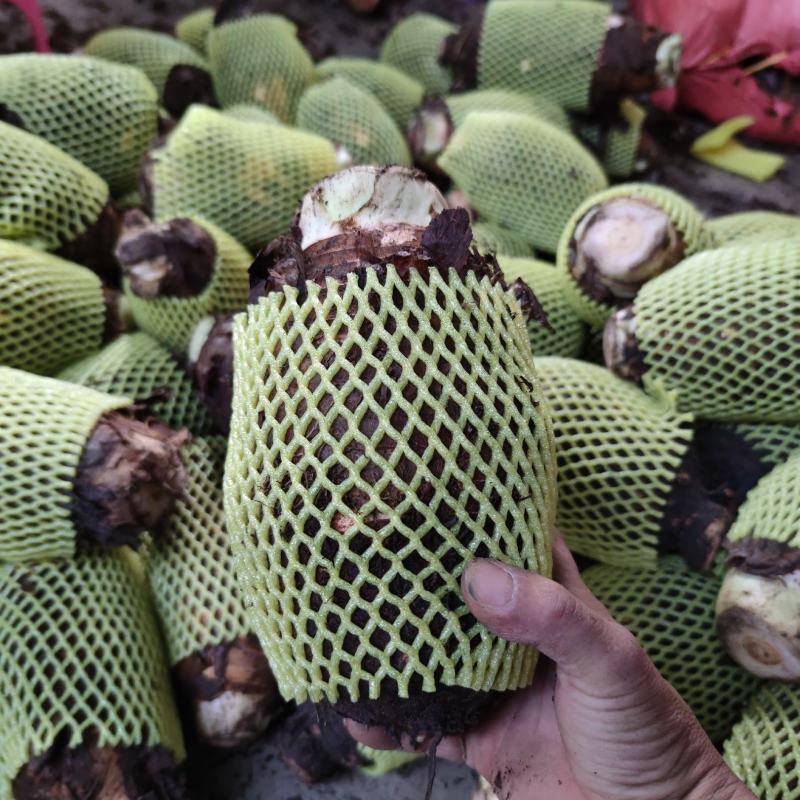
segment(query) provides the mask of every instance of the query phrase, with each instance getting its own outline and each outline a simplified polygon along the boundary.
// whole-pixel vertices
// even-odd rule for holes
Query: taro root
[[[90,268],[110,284],[116,283],[118,271],[112,255],[113,244],[118,228],[118,220],[110,201],[108,184],[94,172],[55,146],[41,138],[4,122],[0,122],[0,184],[4,187],[0,202],[0,238],[14,241],[42,250],[48,250]]]
[[[537,654],[529,648],[502,642],[475,621],[462,602],[458,581],[467,560],[491,556],[549,575],[554,486],[551,424],[539,392],[521,309],[505,288],[496,263],[472,250],[467,212],[447,209],[440,193],[421,173],[398,167],[383,169],[351,168],[319,183],[305,196],[293,233],[272,243],[251,266],[252,306],[234,319],[235,380],[225,495],[228,526],[244,599],[285,698],[327,702],[344,715],[420,741],[462,731],[477,721],[499,693],[530,684]]]
[[[614,373],[633,380],[642,380],[646,389],[661,387],[676,394],[677,408],[713,422],[799,423],[800,419],[800,395],[796,365],[798,340],[795,323],[800,309],[800,249],[789,238],[769,243],[731,246],[696,254],[644,286],[630,307],[617,312],[608,319],[604,333],[605,363]]]
[[[0,240],[0,364],[50,376],[76,360],[96,351],[127,327],[126,316],[121,306],[121,297],[118,292],[104,287],[98,277],[88,269],[55,256],[14,242]]]
[[[130,399],[96,392],[92,389],[0,366],[0,412],[5,423],[0,431],[0,469],[3,475],[0,496],[0,561],[23,561],[74,556],[77,547],[97,542],[104,546],[127,545],[136,547],[143,532],[157,533],[183,490],[185,474],[179,450],[189,437],[187,430],[174,431],[142,409],[133,408]]]
[[[161,535],[148,553],[148,573],[157,612],[160,619],[179,699],[191,718],[197,737],[210,746],[229,748],[248,744],[263,732],[282,703],[267,660],[248,624],[237,586],[225,524],[222,484],[226,442],[220,436],[194,440],[184,448],[182,454],[188,472],[185,489]]]
[[[215,9],[211,7],[203,7],[181,17],[175,24],[175,35],[177,39],[187,44],[202,55],[206,55],[206,39],[214,21]]]
[[[74,55],[18,54],[0,59],[0,103],[17,115],[20,127],[45,139],[88,167],[105,180],[114,196],[123,195],[135,187],[141,159],[157,134],[158,97],[150,81],[137,69],[93,58]]]
[[[707,227],[714,235],[720,245],[739,244],[761,242],[769,242],[779,238],[800,237],[800,219],[797,215],[768,211],[759,210],[730,214],[707,221]]]
[[[221,314],[241,309],[246,305],[248,290],[247,268],[251,259],[247,251],[227,233],[211,224],[186,218],[177,218],[161,223],[152,223],[141,211],[133,210],[126,214],[123,230],[115,251],[123,273],[123,288],[132,315],[138,326],[174,352],[185,352],[198,321],[211,314]]]
[[[240,103],[226,107],[223,113],[227,116],[238,120],[273,125],[278,125],[282,124],[278,118],[271,112],[257,105],[246,103]]]
[[[703,575],[692,571],[681,557],[665,555],[653,567],[595,565],[584,571],[582,576],[586,584],[617,621],[633,632],[664,678],[678,691],[697,717],[711,740],[718,744],[726,738],[748,699],[759,684],[755,678],[725,657],[713,625],[714,604],[722,579],[718,573]]]
[[[613,187],[588,198],[574,213],[562,233],[557,256],[558,268],[570,278],[566,284],[567,296],[581,318],[595,327],[602,326],[615,308],[628,305],[645,283],[673,267],[683,259],[713,245],[713,238],[705,227],[702,215],[693,205],[675,192],[660,186],[632,183]]]
[[[223,316],[206,318],[198,324],[193,334],[188,353],[188,369],[196,392],[204,406],[216,430],[226,436],[229,432],[232,397],[233,393],[233,314]]]
[[[469,113],[436,163],[468,196],[475,211],[488,220],[509,228],[537,249],[555,253],[561,232],[577,208],[590,196],[607,187],[607,178],[594,157],[570,134],[530,115],[511,112],[476,112]]]
[[[469,17],[459,33],[447,42],[443,61],[452,67],[457,88],[502,88],[548,97],[566,109],[580,112],[612,110],[623,97],[637,95],[674,84],[679,74],[682,39],[680,35],[665,33],[632,18],[609,12],[608,6],[582,0],[534,3],[523,0],[491,0],[483,13]]]
[[[491,254],[500,257],[532,259],[534,254],[532,247],[515,233],[495,223],[481,221],[472,223],[473,244],[483,256]],[[461,207],[459,202],[453,203],[452,192],[448,195],[448,201],[451,207]]]
[[[4,797],[25,800],[48,798],[91,798],[95,800],[183,800],[188,797],[179,765],[184,757],[184,747],[158,628],[136,558],[131,552],[102,553],[91,550],[72,559],[33,565],[6,565],[0,568],[0,694],[5,712],[0,737],[0,793]]]
[[[729,533],[727,543],[729,569],[717,599],[717,628],[727,650],[742,666],[762,678],[795,681],[800,680],[800,536],[800,451],[766,475],[748,495]]]

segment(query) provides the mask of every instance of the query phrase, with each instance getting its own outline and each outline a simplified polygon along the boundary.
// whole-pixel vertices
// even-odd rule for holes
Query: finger
[[[558,530],[554,528],[553,545],[553,579],[564,587],[598,613],[604,616],[610,616],[607,610],[585,584],[572,554]]]

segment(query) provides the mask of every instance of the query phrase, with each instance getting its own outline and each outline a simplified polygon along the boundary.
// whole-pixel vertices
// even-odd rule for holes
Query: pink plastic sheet
[[[5,0],[20,8],[25,15],[31,30],[34,41],[35,49],[39,52],[50,52],[50,49],[45,25],[39,4],[36,0]]]

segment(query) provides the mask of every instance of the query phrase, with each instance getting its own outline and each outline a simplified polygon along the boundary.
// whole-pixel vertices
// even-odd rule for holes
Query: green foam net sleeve
[[[236,582],[225,521],[222,484],[226,445],[224,438],[193,439],[181,452],[188,476],[184,499],[179,501],[163,532],[155,541],[149,553],[148,572],[156,609],[166,641],[170,664],[174,665],[192,653],[248,635],[250,630]]]
[[[167,34],[137,28],[125,27],[105,30],[92,37],[84,47],[84,54],[136,67],[148,77],[161,98],[170,71],[177,65],[189,66],[208,71],[208,63],[193,47]]]
[[[135,188],[140,162],[148,147],[157,134],[158,98],[150,80],[139,70],[93,58],[70,55],[19,54],[0,58],[0,102],[19,117],[26,131],[42,137],[90,168],[106,181],[113,195],[123,194]]]
[[[140,329],[148,333],[173,352],[182,353],[186,350],[197,323],[203,318],[238,311],[246,305],[249,288],[248,268],[252,260],[247,250],[222,229],[196,218],[194,221],[212,236],[216,249],[216,258],[210,282],[201,293],[193,297],[171,297],[143,298],[131,291],[129,278],[123,278],[123,289],[133,318]]]
[[[103,289],[100,279],[91,271],[81,266],[14,242],[0,240],[0,364],[50,376],[75,360],[95,351],[102,346],[106,317]]]
[[[252,625],[268,655],[282,695],[297,701],[376,698],[384,688],[406,698],[410,691],[432,692],[439,685],[505,690],[528,685],[537,659],[534,650],[501,640],[477,623],[460,599],[459,577],[472,557],[492,557],[548,575],[551,569],[550,541],[555,495],[552,431],[547,409],[541,398],[519,305],[498,285],[432,270],[427,281],[414,270],[403,280],[391,266],[384,274],[348,275],[345,285],[310,286],[302,303],[294,289],[272,294],[236,317],[234,401],[225,478],[226,513],[239,582]]]
[[[325,176],[337,171],[335,148],[330,142],[313,134],[280,126],[261,126],[233,119],[220,112],[196,104],[188,110],[163,147],[152,152],[153,210],[156,221],[163,221],[182,216],[196,216],[214,223],[251,250],[262,247],[289,228],[299,204],[308,188]]]
[[[535,360],[545,396],[551,408],[556,441],[559,482],[557,524],[571,549],[604,563],[622,566],[652,567],[656,563],[658,538],[668,494],[692,437],[691,417],[675,413],[670,398],[663,396],[657,401],[636,387],[614,376],[603,367],[572,359],[546,357]]]
[[[175,24],[175,35],[177,39],[187,44],[202,55],[206,55],[206,39],[213,25],[215,10],[212,6],[198,9],[180,18]]]
[[[401,132],[405,132],[410,119],[422,102],[424,89],[420,83],[404,73],[388,64],[363,58],[330,57],[316,66],[316,73],[319,78],[342,77],[371,94],[382,104]]]
[[[792,425],[743,423],[733,426],[733,430],[744,438],[754,449],[765,464],[772,467],[784,462],[796,451],[800,451],[800,425]]]
[[[698,418],[720,422],[800,423],[800,374],[796,368],[800,345],[794,324],[800,314],[800,247],[789,239],[766,243],[734,246],[698,253],[643,286],[635,300],[636,338],[645,364],[644,386],[657,382],[676,392],[678,408],[695,414]]]
[[[380,54],[381,61],[405,73],[422,85],[426,94],[435,95],[445,94],[449,89],[451,81],[451,71],[438,62],[444,39],[457,31],[456,26],[437,16],[424,13],[415,13],[408,16],[393,27],[383,43]]]
[[[549,330],[540,322],[534,319],[528,319],[527,324],[531,348],[535,358],[546,356],[578,357],[582,353],[587,334],[587,326],[577,316],[565,298],[564,277],[553,264],[532,258],[512,258],[500,256],[499,262],[506,280],[510,282],[521,279],[532,288],[544,310],[553,329]]]
[[[793,237],[800,238],[800,218],[796,215],[765,211],[750,211],[722,216],[708,221],[708,228],[714,233],[720,245],[752,243],[761,241],[769,242],[779,238]]]
[[[108,185],[94,172],[44,139],[0,121],[0,239],[10,239],[42,250],[55,250],[75,239],[97,220],[109,196]]]
[[[129,398],[111,396],[83,387],[5,367],[0,367],[0,465],[0,561],[17,562],[72,557],[75,551],[76,536],[71,513],[72,488],[83,449],[98,420],[103,414],[130,405]]]
[[[618,622],[633,632],[662,675],[686,701],[713,742],[720,743],[727,737],[748,699],[759,685],[759,680],[726,658],[716,632],[714,621],[714,609],[721,582],[720,575],[707,575],[692,571],[680,556],[670,556],[660,559],[657,565],[649,568],[600,565],[591,567],[581,574],[585,583]]]
[[[207,48],[216,95],[222,107],[238,103],[251,103],[264,107],[286,123],[294,120],[298,101],[306,86],[313,80],[314,70],[312,59],[297,38],[295,25],[281,16],[262,14],[226,23],[211,30],[207,39]]]
[[[624,183],[604,190],[586,199],[575,211],[564,228],[558,246],[556,262],[558,267],[565,275],[567,297],[580,317],[594,327],[601,327],[616,308],[612,304],[599,302],[585,293],[578,284],[569,267],[570,244],[576,228],[586,214],[600,204],[619,198],[630,198],[640,200],[665,212],[684,241],[686,257],[714,246],[714,236],[708,231],[701,213],[694,205],[677,193],[664,187],[640,183]]]
[[[176,429],[185,426],[194,434],[202,435],[210,430],[211,424],[204,407],[195,394],[190,378],[172,355],[158,342],[142,331],[121,336],[101,350],[73,364],[58,375],[59,380],[80,384],[99,391],[132,398],[138,402],[165,393],[165,398],[152,403],[152,410],[169,426]]]
[[[546,96],[568,110],[585,111],[589,108],[591,82],[606,34],[610,11],[607,5],[586,0],[491,0],[487,5],[479,44],[478,63],[478,85],[482,88],[502,88]]]
[[[578,125],[578,135],[590,144],[592,150],[601,150],[601,160],[608,175],[617,178],[627,178],[633,174],[638,159],[644,123],[646,118],[646,111],[632,100],[626,99],[620,102],[620,115],[610,125],[602,126],[593,122]]]
[[[359,768],[362,773],[376,778],[385,775],[421,758],[422,754],[410,752],[385,750],[378,750],[359,743],[358,751],[365,762]]]
[[[476,222],[471,225],[473,237],[473,243],[480,253],[485,255],[490,253],[500,256],[506,256],[522,258],[533,258],[533,248],[514,232],[494,223],[484,222]]]
[[[573,136],[529,115],[509,112],[472,112],[456,131],[437,163],[468,196],[471,204],[479,214],[516,232],[533,246],[555,253],[562,231],[577,207],[589,196],[605,188],[608,183],[602,169],[595,159]]]
[[[760,800],[797,800],[800,796],[800,784],[797,779],[800,762],[800,686],[770,682],[764,684],[758,693],[753,696],[741,719],[734,727],[724,746],[724,760],[732,770]]]
[[[503,89],[483,89],[456,94],[448,95],[445,99],[454,127],[459,127],[464,121],[469,113],[476,111],[505,111],[532,115],[566,131],[570,131],[570,123],[566,112],[555,102],[547,98]]]
[[[388,113],[374,96],[341,77],[334,77],[308,88],[301,98],[297,110],[297,126],[332,141],[345,150],[354,164],[367,164],[379,166],[396,164],[410,166],[411,156],[405,139]]]
[[[225,115],[239,120],[264,124],[277,125],[282,124],[278,118],[271,112],[257,105],[246,103],[239,103],[228,107],[224,110]]]
[[[100,554],[89,552],[72,560],[33,565],[6,565],[0,569],[0,764],[0,796],[12,798],[11,784],[18,771],[33,757],[43,754],[59,740],[71,748],[79,746],[87,735],[96,734],[99,747],[164,746],[179,762],[184,756],[184,746],[161,641],[148,592],[122,553]]]

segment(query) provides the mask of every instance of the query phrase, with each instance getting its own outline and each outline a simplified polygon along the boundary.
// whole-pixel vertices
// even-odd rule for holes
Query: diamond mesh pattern
[[[0,240],[0,363],[31,372],[51,375],[73,361],[97,350],[102,344],[106,313],[101,282],[93,272],[78,265],[16,243]]]
[[[734,727],[731,737],[725,742],[724,757],[729,766],[760,800],[797,800],[800,796],[800,687],[773,682],[765,684],[757,694],[753,696],[741,720]]]
[[[167,34],[136,28],[116,28],[103,31],[92,37],[84,47],[85,54],[139,68],[150,80],[155,87],[159,97],[162,95],[167,78],[172,68],[178,65],[193,66],[208,72],[208,63],[193,47]]]
[[[246,121],[258,123],[276,125],[281,124],[276,116],[262,107],[246,103],[241,103],[227,107],[224,112],[225,115],[241,121]]]
[[[516,258],[500,257],[500,265],[508,283],[521,278],[531,287],[541,303],[554,330],[549,332],[540,322],[531,319],[527,323],[529,338],[534,357],[551,356],[577,357],[582,353],[587,333],[586,325],[579,319],[565,298],[564,277],[551,263],[530,258]]]
[[[206,40],[213,23],[215,12],[214,7],[206,7],[197,10],[186,15],[178,20],[175,26],[175,37],[190,46],[202,55],[206,55]]]
[[[221,229],[202,220],[192,220],[212,235],[216,246],[217,255],[211,280],[206,288],[195,297],[179,298],[174,297],[142,298],[131,292],[129,278],[123,278],[123,289],[133,317],[138,327],[152,336],[173,352],[184,353],[197,323],[205,317],[224,314],[240,310],[246,305],[249,288],[248,268],[252,260],[248,252],[236,241]]]
[[[455,128],[462,124],[468,114],[477,111],[504,111],[529,114],[568,132],[570,131],[570,123],[567,114],[558,104],[547,98],[503,89],[484,89],[450,95],[445,98]]]
[[[767,211],[750,211],[719,217],[708,221],[707,226],[715,235],[720,244],[739,244],[772,241],[777,238],[792,237],[800,237],[800,216]]]
[[[564,229],[558,246],[557,257],[557,266],[566,276],[566,290],[568,299],[579,316],[594,327],[601,327],[617,307],[593,299],[581,289],[569,268],[569,247],[576,228],[583,217],[597,205],[619,197],[640,199],[662,210],[669,216],[677,230],[682,236],[686,246],[685,255],[688,256],[714,246],[714,238],[706,226],[702,215],[696,207],[674,191],[661,186],[638,183],[626,183],[609,188],[586,199],[574,213]]]
[[[252,624],[269,656],[282,695],[296,700],[376,697],[387,685],[406,698],[410,689],[430,692],[439,684],[503,690],[527,685],[532,678],[536,652],[494,637],[471,616],[460,598],[458,581],[466,560],[478,555],[494,557],[549,575],[551,567],[549,543],[555,489],[550,422],[541,400],[519,307],[499,286],[431,271],[428,283],[414,270],[404,282],[391,267],[385,274],[350,275],[341,290],[330,280],[325,291],[310,285],[308,298],[300,304],[293,289],[268,296],[236,318],[234,402],[225,478],[226,512],[239,581]]]
[[[646,117],[646,111],[631,100],[625,99],[620,104],[620,119],[615,121],[608,126],[601,126],[595,123],[578,124],[578,135],[595,149],[602,151],[603,166],[608,174],[616,178],[628,178],[635,170],[641,139],[642,131]]]
[[[99,746],[165,746],[181,761],[185,752],[161,642],[148,594],[124,554],[90,554],[71,560],[28,566],[5,566],[0,569],[0,785],[0,797],[12,798],[11,781],[32,756],[43,754],[60,736],[66,735],[68,747],[77,747],[88,732],[96,731]]]
[[[130,404],[130,399],[111,396],[86,388],[0,366],[0,523],[0,561],[30,561],[73,556],[75,549],[75,536],[70,507],[73,480],[84,447],[99,417],[105,413]]]
[[[742,245],[697,254],[644,286],[634,302],[639,347],[647,367],[645,385],[661,380],[668,389],[676,391],[678,407],[707,420],[726,422],[800,422],[800,410],[797,362],[800,348],[795,324],[800,314],[800,248],[789,239],[767,244]]]
[[[242,19],[212,28],[207,39],[207,47],[216,95],[223,108],[236,103],[250,103],[264,107],[285,122],[293,122],[299,97],[314,77],[314,67],[311,58],[297,38],[295,25],[281,16],[264,14]]]
[[[604,41],[610,10],[606,4],[579,0],[492,0],[487,5],[480,42],[478,58],[478,85],[482,88],[505,88],[549,97],[562,107],[576,111],[588,111],[592,76]]]
[[[604,563],[622,566],[654,567],[657,556],[657,540],[669,490],[692,436],[689,416],[676,414],[668,397],[653,398],[599,366],[575,360],[551,357],[535,359],[545,396],[551,407],[557,450],[559,489],[557,524],[571,549]]]
[[[74,239],[96,221],[109,196],[108,186],[98,175],[53,145],[34,135],[0,121],[0,238],[14,240],[39,249],[54,250]]]
[[[21,54],[0,58],[0,101],[20,117],[26,130],[47,140],[90,168],[107,181],[113,194],[123,194],[135,188],[141,158],[157,133],[158,99],[153,86],[139,70],[91,58],[69,55]]]
[[[526,242],[514,233],[497,224],[485,222],[478,222],[471,225],[474,244],[481,254],[493,253],[498,256],[505,256],[525,258],[533,257],[533,248]]]
[[[389,114],[374,96],[352,84],[345,78],[335,77],[310,87],[303,95],[297,108],[297,126],[328,139],[346,149],[352,158],[354,164],[369,164],[380,166],[396,164],[410,166],[411,159],[407,143]]]
[[[435,95],[445,94],[449,90],[451,79],[450,70],[438,63],[443,40],[457,30],[456,26],[437,16],[423,13],[416,13],[410,15],[394,26],[383,43],[380,55],[381,61],[403,72],[421,84],[426,94]]]
[[[99,391],[140,400],[149,398],[158,390],[166,389],[169,393],[167,399],[153,404],[153,411],[171,428],[187,427],[194,434],[201,435],[209,431],[211,425],[204,407],[196,397],[190,378],[173,357],[164,347],[145,333],[140,332],[121,336],[102,350],[72,365],[58,375],[60,380],[76,383]]]
[[[714,622],[714,610],[722,576],[701,574],[691,570],[680,556],[669,556],[659,560],[656,568],[620,567],[601,565],[591,567],[581,575],[591,591],[608,609],[616,620],[633,632],[662,675],[686,701],[713,742],[721,742],[730,732],[748,698],[759,684],[759,680],[726,658],[718,638]]]
[[[171,135],[165,147],[153,153],[153,210],[157,220],[162,221],[181,216],[199,216],[219,226],[251,250],[262,247],[289,227],[299,204],[308,188],[323,177],[337,171],[335,149],[331,143],[310,133],[277,126],[269,127],[259,126],[232,119],[217,111],[198,105],[189,109]]]
[[[571,135],[529,115],[506,112],[472,112],[455,132],[447,147],[438,160],[438,164],[468,196],[473,207],[482,215],[513,230],[536,247],[555,252],[562,231],[577,207],[589,196],[607,186],[606,178],[600,166],[587,150]]]
[[[150,581],[157,611],[166,639],[170,664],[174,665],[184,658],[207,647],[224,643],[249,634],[250,630],[235,580],[228,536],[226,532],[222,484],[226,442],[220,436],[196,440],[184,447],[182,455],[187,471],[186,499],[178,502],[165,530],[152,547],[148,561]]]
[[[413,114],[422,102],[424,90],[421,84],[404,73],[388,64],[364,58],[348,58],[330,57],[316,66],[317,77],[343,77],[354,85],[370,93],[380,102],[401,131],[404,133]]]
[[[787,460],[794,451],[800,450],[800,425],[749,424],[743,423],[732,428],[745,439],[756,451],[763,462],[769,466],[776,466]]]

